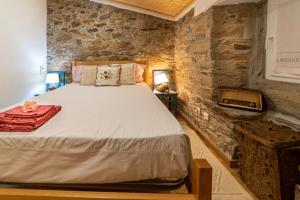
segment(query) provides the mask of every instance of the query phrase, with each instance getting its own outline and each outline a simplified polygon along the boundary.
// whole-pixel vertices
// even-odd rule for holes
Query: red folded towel
[[[0,122],[0,132],[31,132],[37,129],[47,122],[61,110],[61,106],[53,106],[52,109],[42,116],[41,117],[32,119],[28,118],[13,118],[15,119],[11,122],[8,121],[8,119],[4,119],[5,123]],[[20,119],[21,123],[15,123],[19,121]]]
[[[23,112],[22,106],[19,106],[9,110],[5,112],[4,111],[5,117],[20,118],[35,118],[40,117],[44,115],[52,109],[54,108],[54,105],[40,105],[37,110],[29,112]]]
[[[24,118],[20,117],[11,117],[11,115],[8,115],[8,116],[4,113],[0,113],[0,125],[4,123],[4,124],[8,124],[25,125],[30,125],[34,126],[34,125],[38,124],[48,118],[48,116],[52,114],[56,111],[55,106],[51,106],[51,108],[45,115],[38,117],[33,117],[29,118],[29,117]]]

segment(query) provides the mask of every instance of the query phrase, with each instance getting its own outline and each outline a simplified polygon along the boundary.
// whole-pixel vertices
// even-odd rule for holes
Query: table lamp
[[[168,92],[169,90],[169,80],[166,74],[167,73],[158,73],[160,74],[155,74],[154,81],[155,81],[155,85],[159,85],[156,88],[157,91],[162,92]]]
[[[48,84],[50,84],[49,90],[55,90],[56,88],[56,84],[60,83],[59,82],[59,75],[54,73],[49,73],[48,75],[47,73],[46,82]]]

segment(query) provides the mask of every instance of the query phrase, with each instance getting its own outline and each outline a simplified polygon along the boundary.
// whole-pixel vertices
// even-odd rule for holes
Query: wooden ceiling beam
[[[176,17],[190,5],[195,1],[193,0],[141,0],[110,0],[114,2],[120,3],[138,8],[143,9],[161,14],[166,15],[173,17]]]

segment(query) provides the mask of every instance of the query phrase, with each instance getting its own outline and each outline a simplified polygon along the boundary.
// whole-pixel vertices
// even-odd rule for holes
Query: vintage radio
[[[222,106],[244,109],[261,112],[263,111],[263,100],[262,93],[258,91],[243,90],[237,89],[219,89],[219,91],[218,104]]]

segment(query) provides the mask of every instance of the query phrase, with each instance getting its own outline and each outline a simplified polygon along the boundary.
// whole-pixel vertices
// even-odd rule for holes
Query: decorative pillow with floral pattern
[[[120,84],[120,76],[121,66],[119,65],[120,66],[110,67],[98,67],[97,77],[96,82],[96,86],[119,86]]]

